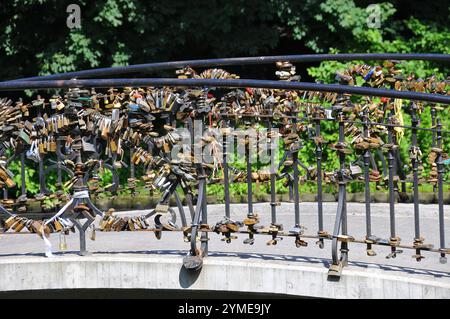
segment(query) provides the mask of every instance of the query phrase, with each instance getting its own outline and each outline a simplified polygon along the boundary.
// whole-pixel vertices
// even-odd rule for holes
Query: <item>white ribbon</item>
[[[36,162],[38,162],[40,159],[39,149],[38,147],[37,140],[35,140],[31,142],[31,144],[30,149],[26,152],[26,156]]]
[[[332,110],[330,109],[325,109],[326,118],[329,119],[334,119],[332,115]]]
[[[74,199],[79,199],[88,198],[89,194],[87,190],[83,191],[80,191],[76,192],[75,191],[72,197],[53,217],[49,219],[44,223],[42,227],[41,232],[45,245],[45,256],[49,258],[54,256],[52,253],[52,245],[45,235],[44,228],[45,230],[46,225],[55,220],[66,211],[68,207],[72,204]],[[61,218],[67,226],[71,226],[71,222],[67,220]]]

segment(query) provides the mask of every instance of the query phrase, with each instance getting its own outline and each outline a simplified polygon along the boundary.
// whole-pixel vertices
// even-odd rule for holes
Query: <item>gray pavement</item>
[[[251,246],[242,244],[245,235],[239,235],[239,239],[235,240],[228,244],[221,240],[221,236],[211,233],[209,246],[213,256],[239,256],[245,259],[256,255],[275,260],[302,259],[313,262],[321,261],[326,263],[331,257],[331,241],[325,241],[325,248],[320,250],[313,239],[307,239],[308,247],[295,248],[294,238],[286,237],[277,246],[266,246],[269,236],[257,236],[255,244]],[[97,232],[95,241],[87,240],[88,251],[99,254],[122,254],[126,253],[184,255],[189,248],[189,244],[184,242],[180,232],[164,232],[162,240],[157,240],[152,232]],[[389,247],[374,246],[378,256],[370,257],[366,255],[364,244],[350,243],[349,260],[354,264],[375,264],[396,266],[406,271],[417,269],[450,273],[450,261],[446,264],[439,263],[439,254],[427,252],[422,253],[426,258],[419,262],[412,258],[414,251],[406,248],[396,259],[385,259],[390,250]],[[0,238],[0,259],[21,255],[30,256],[42,256],[45,243],[35,235],[14,235],[2,234]],[[421,231],[426,243],[433,244],[437,248],[439,244],[438,219],[438,205],[420,205],[420,221]],[[396,204],[396,217],[397,233],[405,244],[412,244],[414,232],[413,204]],[[360,240],[365,236],[365,205],[360,203],[348,203],[348,233]],[[372,231],[375,236],[389,238],[389,211],[388,204],[374,202],[372,206]],[[317,203],[300,203],[301,224],[307,228],[305,233],[313,235],[317,233]],[[277,222],[284,225],[285,230],[289,230],[294,224],[294,211],[292,203],[282,203],[277,209]],[[325,230],[331,233],[338,203],[324,203],[324,222]],[[224,205],[208,205],[208,224],[213,225],[224,216]],[[253,210],[261,216],[261,225],[268,225],[270,221],[270,207],[268,203],[256,203]],[[231,217],[241,221],[247,213],[247,204],[232,204],[231,209]],[[67,254],[78,250],[78,233],[67,236]],[[450,247],[450,205],[445,205],[446,247]],[[52,234],[50,239],[54,247],[54,251],[58,251],[60,235]],[[144,214],[149,211],[116,212],[116,214],[127,215]]]

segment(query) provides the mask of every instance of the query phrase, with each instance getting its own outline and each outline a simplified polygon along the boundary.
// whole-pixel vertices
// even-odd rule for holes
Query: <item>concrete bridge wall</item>
[[[363,267],[350,266],[345,269],[339,282],[327,281],[327,267],[323,264],[315,264],[257,259],[259,258],[242,259],[238,257],[208,257],[205,261],[203,268],[198,274],[183,270],[181,256],[147,256],[128,254],[111,254],[81,257],[74,255],[57,256],[51,259],[35,256],[0,258],[0,291],[16,291],[20,290],[85,288],[102,289],[131,289],[215,290],[244,292],[272,293],[285,295],[333,298],[450,298],[450,274],[413,273],[409,272],[384,270],[377,266]]]

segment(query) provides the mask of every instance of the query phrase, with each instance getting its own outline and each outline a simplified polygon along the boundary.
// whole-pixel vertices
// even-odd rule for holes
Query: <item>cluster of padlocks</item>
[[[75,227],[84,232],[88,226],[101,231],[154,231],[158,239],[164,231],[182,231],[186,241],[195,241],[198,233],[215,232],[224,236],[226,243],[237,238],[234,233],[249,234],[244,244],[253,244],[255,234],[271,235],[268,245],[275,245],[282,236],[293,236],[297,247],[306,246],[305,238],[318,238],[322,248],[324,238],[345,243],[358,240],[348,235],[327,232],[323,227],[322,206],[322,182],[339,185],[339,197],[347,182],[365,182],[369,200],[367,208],[370,213],[370,183],[386,186],[390,193],[392,215],[395,191],[407,182],[412,182],[415,193],[420,182],[427,182],[442,190],[449,158],[444,149],[443,136],[448,133],[441,125],[440,118],[448,115],[447,105],[389,98],[355,97],[349,94],[281,89],[193,87],[188,88],[166,87],[129,88],[97,90],[73,89],[45,98],[38,96],[30,102],[0,99],[0,186],[3,190],[2,212],[3,231],[18,232],[26,229],[43,237],[53,232],[67,232]],[[387,61],[377,66],[358,64],[335,74],[338,84],[352,86],[359,80],[371,87],[449,95],[449,81],[435,78],[420,79],[403,74],[395,61]],[[251,204],[251,182],[273,183],[280,178],[292,188],[295,213],[293,227],[286,232],[273,216],[271,225],[259,226],[259,215],[254,213]],[[247,182],[250,188],[248,217],[242,221],[232,220],[229,215],[229,195],[226,191],[226,217],[211,227],[206,220],[206,184],[219,183],[228,188],[230,182]],[[162,196],[152,213],[136,217],[115,217],[113,208],[103,213],[89,199],[99,194],[128,191],[134,196],[142,185]],[[248,159],[259,151],[252,148],[248,137],[240,138],[231,128],[266,128],[265,132],[257,129],[258,140],[271,144],[278,137],[282,143],[282,157],[275,169],[254,169]],[[306,235],[299,222],[298,189],[300,182],[313,182],[319,185],[319,228],[316,234]],[[189,66],[175,72],[180,79],[240,79],[237,75],[215,68],[198,73]],[[237,169],[226,162],[229,135],[245,148],[247,169]],[[391,245],[393,257],[401,243],[393,228],[390,239],[381,239],[369,233],[361,242],[367,244],[367,254],[374,255],[372,244]],[[25,169],[30,162],[39,166],[39,192],[32,199],[27,196]],[[292,62],[276,62],[276,75],[282,81],[300,81]],[[205,127],[197,146],[212,157],[212,161],[195,160],[194,123],[198,119]],[[42,221],[27,218],[25,214],[31,201],[38,201],[43,211],[55,214],[53,218]],[[448,253],[448,247],[432,248],[416,231],[413,248],[417,250],[416,259],[421,260],[420,250],[438,251],[443,256]],[[298,158],[306,140],[314,143],[317,162],[303,164]],[[429,154],[422,154],[416,135],[421,129],[433,135],[433,145]],[[323,171],[322,166],[324,148],[334,151],[340,164],[331,171]],[[408,128],[412,132],[408,163],[401,160],[399,143]],[[337,140],[326,140],[322,133],[323,123],[332,121],[338,124]],[[8,167],[12,161],[21,161],[21,189],[16,191],[16,178]],[[182,190],[192,221],[192,225],[187,224],[182,203],[177,188]],[[176,224],[176,210],[168,206],[170,196],[175,196],[182,226]],[[424,181],[422,175],[424,155],[428,155],[431,170]],[[420,127],[420,116],[431,116],[432,127]],[[126,187],[121,186],[119,174],[122,169],[128,173]],[[110,182],[105,184],[100,177],[105,170],[110,171]],[[188,140],[177,130],[182,126],[191,134]],[[410,114],[411,125],[404,124],[404,113]],[[99,224],[92,227],[97,214],[101,216]],[[173,152],[177,148],[187,147],[188,152]],[[271,207],[273,213],[277,205],[272,195]],[[49,178],[55,179],[54,187],[49,187]],[[85,225],[78,223],[82,218],[89,220]],[[135,170],[138,166],[142,174],[138,177]],[[220,130],[221,138],[212,133]]]

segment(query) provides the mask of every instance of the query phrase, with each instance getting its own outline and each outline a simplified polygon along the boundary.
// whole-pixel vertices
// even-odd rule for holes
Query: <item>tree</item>
[[[249,0],[199,0],[194,2],[176,1],[110,0],[89,1],[85,0],[3,0],[0,6],[0,78],[4,80],[21,77],[99,67],[181,59],[224,57],[281,53],[291,54],[335,51],[346,52],[449,52],[449,6],[447,1],[433,1],[425,6],[419,1],[392,0],[380,3],[380,29],[368,28],[366,21],[368,14],[366,7],[373,1],[335,0],[271,0],[267,1]],[[68,4],[77,3],[81,9],[81,29],[69,29],[66,24]],[[424,63],[422,70],[429,66]]]

